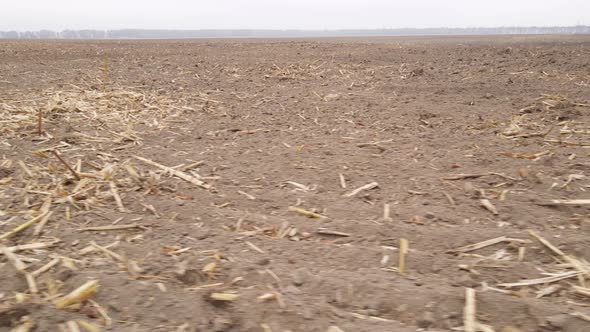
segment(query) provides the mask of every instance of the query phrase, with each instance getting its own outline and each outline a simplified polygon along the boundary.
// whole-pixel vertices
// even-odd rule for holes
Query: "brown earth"
[[[574,293],[575,277],[554,283],[511,288],[503,284],[577,270],[568,259],[590,260],[590,221],[586,202],[552,204],[552,200],[589,199],[590,95],[590,37],[508,37],[391,38],[292,40],[112,41],[98,42],[40,41],[1,41],[0,51],[0,235],[43,213],[52,212],[42,229],[38,223],[0,240],[0,245],[8,247],[31,243],[50,243],[48,248],[15,251],[28,267],[21,274],[13,261],[0,257],[0,332],[31,323],[36,331],[57,331],[66,321],[85,321],[108,331],[327,331],[331,325],[345,331],[446,331],[462,327],[466,288],[476,288],[477,320],[499,331],[588,331],[590,323],[572,313],[590,314],[590,297]],[[90,280],[98,280],[99,290],[90,300],[59,310],[52,302]],[[207,190],[134,158],[144,157],[211,185]],[[507,240],[465,253],[452,249],[505,235]],[[398,272],[398,246],[402,238],[410,242],[404,275]],[[55,259],[56,266],[34,274],[39,294],[32,294],[24,276]],[[568,255],[557,255],[528,234],[530,228]],[[83,178],[80,182],[50,153],[53,148]],[[134,227],[116,230],[82,230],[114,224]],[[212,300],[212,293],[237,294],[231,301]],[[309,218],[288,208],[317,212],[326,218]],[[37,133],[37,111],[43,111],[43,135]],[[373,182],[379,186],[347,196],[352,190]],[[390,219],[384,218],[384,205],[390,204]],[[90,243],[110,247],[102,252]],[[549,295],[537,296],[543,288]]]

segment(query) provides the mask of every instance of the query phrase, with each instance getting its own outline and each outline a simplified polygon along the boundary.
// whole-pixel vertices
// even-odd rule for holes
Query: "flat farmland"
[[[74,331],[71,326],[108,331],[378,332],[383,331],[590,331],[590,149],[590,36],[507,36],[503,37],[406,37],[386,38],[67,41],[0,41],[0,331]]]

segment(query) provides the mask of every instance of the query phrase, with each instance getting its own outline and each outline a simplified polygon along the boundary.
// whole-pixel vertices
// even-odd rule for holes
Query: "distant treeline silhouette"
[[[390,29],[344,30],[252,30],[248,29],[236,30],[211,29],[207,30],[176,30],[142,29],[100,30],[66,30],[58,32],[49,30],[31,31],[0,31],[0,39],[171,39],[194,38],[264,38],[313,37],[375,36],[407,36],[430,35],[496,35],[519,34],[590,34],[590,26],[580,26],[565,27],[507,27],[485,28],[412,28]]]

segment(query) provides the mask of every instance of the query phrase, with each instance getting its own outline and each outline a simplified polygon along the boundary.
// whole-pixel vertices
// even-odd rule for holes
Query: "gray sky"
[[[590,0],[389,0],[168,0],[164,1],[146,0],[0,0],[0,30],[85,29],[153,28],[160,29],[344,29],[417,27],[538,26],[590,24]]]

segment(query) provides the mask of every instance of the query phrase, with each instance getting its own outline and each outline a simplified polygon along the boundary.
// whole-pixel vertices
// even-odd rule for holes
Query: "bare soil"
[[[503,284],[579,270],[528,234],[531,229],[569,256],[590,261],[590,222],[587,202],[553,202],[557,200],[590,200],[590,37],[506,37],[393,38],[290,40],[205,40],[72,42],[68,41],[0,41],[0,169],[0,235],[48,211],[52,213],[43,228],[33,225],[0,240],[2,248],[32,243],[51,243],[49,248],[14,251],[27,266],[23,273],[0,253],[0,332],[30,323],[31,331],[66,331],[65,322],[84,321],[107,331],[319,331],[407,331],[449,331],[464,326],[465,288],[476,288],[476,320],[498,331],[589,331],[590,323],[572,313],[590,315],[590,297],[576,294],[572,285],[581,285],[576,276],[553,283],[510,287]],[[98,280],[99,289],[89,300],[58,310],[53,302],[90,280]],[[147,158],[205,183],[205,189],[135,158]],[[35,275],[39,293],[32,294],[25,276],[55,259],[57,264]],[[508,239],[474,251],[454,249],[503,236]],[[398,269],[400,238],[409,241],[404,274]],[[83,180],[78,180],[51,154],[55,149]],[[114,224],[133,228],[89,231]],[[292,207],[319,214],[322,218],[309,218]],[[38,134],[37,112],[42,111],[43,133]],[[355,189],[374,182],[378,185],[349,196]],[[390,209],[390,219],[383,216],[386,204]]]

